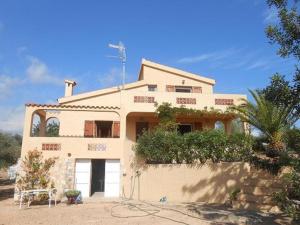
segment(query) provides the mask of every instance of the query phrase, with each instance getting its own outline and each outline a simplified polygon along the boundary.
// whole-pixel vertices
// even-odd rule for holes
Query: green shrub
[[[299,154],[300,152],[300,129],[294,127],[294,128],[288,130],[285,134],[285,141],[287,145],[288,150],[296,152]]]
[[[20,156],[21,151],[21,147],[22,137],[19,135],[14,135],[3,133],[0,132],[0,169],[6,167],[11,166],[9,165],[15,164]]]
[[[296,220],[300,220],[300,206],[294,201],[300,201],[300,174],[295,171],[293,171],[289,173],[284,175],[283,178],[284,188],[280,191],[273,194],[273,200],[280,208],[283,211]]]
[[[214,162],[227,161],[225,162],[240,161],[246,159],[251,155],[251,151],[252,141],[251,137],[244,134],[235,134],[228,136],[224,132],[217,130],[212,130],[200,132],[199,131],[187,133],[183,135],[180,134],[176,131],[168,131],[159,128],[153,131],[145,132],[139,138],[135,147],[134,148],[137,155],[143,158],[149,163],[195,163],[197,162],[204,163],[208,160]]]

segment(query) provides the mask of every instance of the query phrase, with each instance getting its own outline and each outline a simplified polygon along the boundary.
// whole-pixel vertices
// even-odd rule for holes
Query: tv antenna
[[[124,44],[121,42],[120,41],[118,45],[110,44],[109,43],[108,47],[116,49],[118,49],[119,55],[120,56],[109,56],[107,57],[115,58],[119,58],[121,60],[122,66],[122,89],[124,89],[125,83],[125,72],[126,56],[126,52]]]

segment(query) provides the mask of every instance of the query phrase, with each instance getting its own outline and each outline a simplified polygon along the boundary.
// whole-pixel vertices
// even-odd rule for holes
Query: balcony
[[[43,152],[47,157],[53,156],[57,156],[77,158],[104,158],[119,159],[122,154],[122,146],[120,138],[94,138],[72,137],[29,137],[24,143],[22,147],[23,153],[29,150],[36,149]]]
[[[127,108],[131,111],[154,112],[155,108],[153,103],[158,102],[156,103],[160,104],[164,102],[168,102],[172,104],[172,106],[179,107],[183,105],[189,108],[199,109],[203,109],[205,108],[210,109],[211,107],[225,111],[229,106],[234,104],[236,105],[241,104],[241,98],[247,99],[245,95],[229,94],[213,94],[191,93],[167,92],[150,92],[140,91],[142,92],[126,93],[126,102],[128,102]]]

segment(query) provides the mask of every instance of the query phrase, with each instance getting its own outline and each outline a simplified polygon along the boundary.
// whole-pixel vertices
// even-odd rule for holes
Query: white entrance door
[[[105,163],[105,191],[104,196],[107,197],[119,197],[120,181],[120,160],[106,160]]]
[[[91,172],[91,160],[89,159],[78,159],[80,160],[76,160],[75,177],[76,190],[77,190],[81,191],[82,197],[88,197],[90,196],[90,192]]]

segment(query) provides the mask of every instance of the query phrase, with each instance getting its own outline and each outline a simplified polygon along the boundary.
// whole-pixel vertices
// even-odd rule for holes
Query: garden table
[[[29,207],[31,202],[30,199],[31,196],[38,196],[40,194],[44,193],[48,194],[49,202],[49,209],[51,206],[51,202],[54,195],[54,199],[55,205],[56,207],[56,191],[58,191],[54,188],[50,188],[52,189],[40,189],[26,190],[20,191],[20,203],[19,207],[21,210],[24,197],[28,196],[28,200],[27,207]]]

